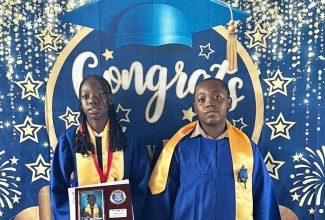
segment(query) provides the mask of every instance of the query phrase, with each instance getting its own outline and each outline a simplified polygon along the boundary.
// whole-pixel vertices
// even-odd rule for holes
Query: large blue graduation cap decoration
[[[133,44],[150,46],[177,45],[182,45],[191,48],[192,44],[192,34],[201,31],[223,24],[227,24],[230,19],[237,20],[245,19],[250,15],[235,8],[231,8],[227,3],[217,0],[95,0],[60,16],[59,19],[65,22],[77,24],[88,27],[116,36],[116,48],[127,45]]]

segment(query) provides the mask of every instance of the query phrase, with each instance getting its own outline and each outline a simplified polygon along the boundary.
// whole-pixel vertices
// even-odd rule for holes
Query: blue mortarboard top
[[[69,12],[59,16],[59,19],[65,22],[77,24],[95,29],[116,36],[116,48],[126,45],[136,44],[150,46],[174,45],[179,44],[188,47],[192,47],[192,33],[202,31],[220,25],[227,24],[231,18],[234,20],[243,20],[250,16],[249,14],[229,6],[225,3],[217,0],[95,0]]]

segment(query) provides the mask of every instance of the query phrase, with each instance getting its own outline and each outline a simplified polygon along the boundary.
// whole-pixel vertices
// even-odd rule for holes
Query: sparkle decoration
[[[264,164],[265,162],[268,171],[271,177],[277,180],[279,180],[279,169],[286,163],[283,161],[278,161],[274,160],[274,159],[271,153],[269,151],[264,158]]]
[[[207,59],[209,59],[209,56],[216,51],[213,50],[213,48],[212,50],[209,42],[208,44],[204,46],[202,45],[200,45],[200,52],[198,56],[203,56]]]
[[[32,173],[32,177],[31,182],[33,182],[37,180],[42,179],[49,181],[50,175],[50,170],[51,164],[45,161],[42,155],[40,153],[37,159],[34,163],[25,164],[25,165]]]
[[[260,46],[265,48],[267,47],[266,42],[266,40],[271,34],[272,33],[261,28],[260,24],[258,23],[257,23],[253,31],[249,31],[245,32],[245,35],[250,39],[249,48],[251,48],[256,46]]]
[[[48,48],[53,50],[57,51],[58,47],[57,46],[58,40],[62,37],[58,34],[52,33],[49,26],[48,26],[43,30],[41,30],[41,34],[34,35],[40,40],[41,47],[41,51],[48,49]]]
[[[0,182],[0,217],[3,217],[4,212],[1,210],[5,210],[5,208],[13,209],[15,204],[15,203],[19,203],[19,199],[21,198],[22,194],[23,193],[19,190],[19,186],[18,184],[21,180],[21,179],[17,174],[18,160],[17,160],[14,155],[11,163],[10,159],[6,161],[6,151],[1,149],[0,154],[0,175],[1,173]]]
[[[303,157],[302,153],[296,153],[293,157],[292,155],[293,161],[293,162],[298,161]]]
[[[190,120],[188,121],[192,122],[194,116],[196,116],[196,115],[195,111],[194,113],[191,106],[188,110],[182,110],[184,116],[183,116],[182,120]]]
[[[32,122],[32,118],[31,118],[28,116],[27,115],[23,123],[24,124],[20,124],[13,126],[20,132],[20,136],[19,143],[21,143],[29,139],[37,143],[38,143],[38,136],[37,134],[39,130],[44,126],[40,125],[34,124]]]
[[[119,113],[120,111],[124,113],[124,114],[123,118],[120,118],[120,122],[124,122],[122,121],[130,123],[130,121],[129,116],[128,116],[131,111],[131,109],[125,109],[120,105],[122,104],[118,104],[116,111],[116,113]]]
[[[29,72],[26,77],[25,80],[16,82],[16,83],[22,90],[22,99],[32,96],[39,99],[40,98],[39,93],[39,89],[43,83],[44,82],[34,80],[32,77],[32,74]]]
[[[286,96],[287,96],[287,87],[293,79],[294,78],[290,78],[284,77],[283,76],[280,70],[278,70],[272,78],[268,78],[263,80],[269,85],[269,91],[268,95],[270,96],[276,94],[276,93],[280,93]]]
[[[324,213],[324,197],[325,191],[324,187],[325,171],[325,144],[318,149],[314,150],[312,148],[308,147],[305,148],[306,152],[306,156],[300,154],[299,159],[295,161],[295,165],[294,166],[295,172],[290,175],[290,178],[294,180],[293,186],[290,190],[291,196],[295,199],[293,199],[301,208],[305,205],[309,206],[309,214],[315,214],[315,212]]]
[[[80,115],[80,112],[74,112],[67,106],[65,114],[59,116],[59,119],[63,120],[65,123],[65,125],[66,129],[67,129],[72,126],[77,126],[79,125],[79,121],[78,119]]]

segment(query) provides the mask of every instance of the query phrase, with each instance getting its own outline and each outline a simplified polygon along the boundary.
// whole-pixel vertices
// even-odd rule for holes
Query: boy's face
[[[223,86],[221,82],[214,80],[207,80],[200,83],[196,88],[194,96],[194,105],[196,112],[203,127],[207,125],[208,126],[219,126],[217,125],[224,126],[225,124],[226,116],[228,111],[231,107],[232,102],[230,97],[228,96],[227,91]]]
[[[94,206],[96,202],[96,198],[93,196],[89,196],[88,201],[89,204],[92,208]]]

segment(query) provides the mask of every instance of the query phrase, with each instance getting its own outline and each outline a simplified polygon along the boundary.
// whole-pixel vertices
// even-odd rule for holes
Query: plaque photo
[[[84,191],[80,190],[78,193],[78,215],[80,220],[104,220],[105,218],[105,208],[103,190],[98,190]]]

